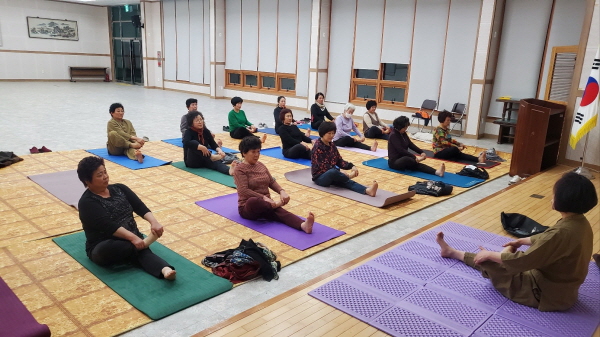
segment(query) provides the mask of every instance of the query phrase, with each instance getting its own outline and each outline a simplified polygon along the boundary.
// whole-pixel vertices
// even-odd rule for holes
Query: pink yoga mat
[[[24,305],[4,281],[1,277],[0,280],[0,336],[23,337],[43,337],[50,336],[51,332],[47,325],[38,323]]]
[[[300,250],[304,250],[345,234],[345,232],[334,229],[315,222],[312,234],[307,234],[302,231],[297,230],[278,222],[263,220],[248,220],[243,218],[239,215],[237,207],[238,197],[237,193],[231,194],[210,199],[196,202],[197,205],[231,220],[286,244]]]

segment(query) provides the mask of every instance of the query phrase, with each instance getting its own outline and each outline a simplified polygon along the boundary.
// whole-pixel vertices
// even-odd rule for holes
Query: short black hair
[[[444,110],[440,112],[439,111],[438,118],[439,123],[444,123],[447,117],[448,119],[448,117],[452,118],[452,113],[446,110]]]
[[[239,103],[242,103],[243,101],[244,100],[240,97],[236,96],[232,98],[231,101],[232,106],[234,106]]]
[[[186,107],[189,108],[191,104],[196,103],[197,105],[198,101],[198,100],[194,98],[190,98],[186,100]]]
[[[408,127],[410,124],[408,117],[404,116],[400,116],[395,119],[394,118],[393,125],[394,129],[399,130],[403,128]]]
[[[582,214],[587,212],[597,205],[598,201],[597,193],[593,184],[588,178],[574,172],[568,172],[561,177],[555,184],[553,189],[554,197],[554,209],[560,212],[566,212]]]
[[[193,126],[193,122],[197,116],[199,116],[204,120],[202,113],[196,110],[195,110],[188,112],[186,116],[186,120],[187,122],[188,128],[191,128]]]
[[[334,133],[337,129],[336,126],[334,122],[324,122],[326,121],[322,122],[318,129],[319,136],[322,137],[329,132],[334,131]]]
[[[278,96],[277,99],[277,103],[279,103],[281,99],[285,99],[285,96]]]
[[[87,186],[86,182],[91,182],[93,177],[93,173],[101,166],[105,165],[103,158],[95,156],[87,156],[79,161],[77,169],[77,173],[79,180],[83,183],[84,187],[88,187]]]
[[[243,157],[248,151],[257,149],[261,149],[262,145],[262,143],[259,137],[252,135],[243,138],[239,144],[239,150]]]
[[[292,114],[292,118],[293,118],[293,114],[291,110],[287,108],[285,108],[280,111],[280,115],[279,116],[281,121],[284,122],[285,118],[285,116],[287,113],[291,113]]]
[[[324,94],[321,92],[319,92],[315,94],[315,100],[316,100],[320,97],[318,96],[323,96],[324,99]]]
[[[369,110],[370,110],[371,107],[376,106],[377,106],[377,102],[374,100],[370,100],[368,101],[367,101],[366,105],[366,109]]]
[[[120,103],[112,103],[109,108],[109,112],[111,115],[115,112],[117,108],[121,108],[124,109],[123,105]]]

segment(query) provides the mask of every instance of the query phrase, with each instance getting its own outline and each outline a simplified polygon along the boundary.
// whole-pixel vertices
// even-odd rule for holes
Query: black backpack
[[[509,233],[515,236],[520,238],[527,237],[537,234],[541,233],[548,229],[549,227],[540,224],[534,220],[524,215],[517,213],[507,213],[501,212],[501,222],[504,229]]]
[[[451,194],[453,189],[452,185],[449,185],[439,181],[433,181],[429,181],[417,182],[416,184],[408,187],[409,191],[415,190],[417,194],[431,195],[436,197],[443,196]]]
[[[483,168],[477,167],[473,165],[467,165],[459,172],[457,172],[458,175],[467,176],[485,180],[489,179],[489,175],[487,171]]]

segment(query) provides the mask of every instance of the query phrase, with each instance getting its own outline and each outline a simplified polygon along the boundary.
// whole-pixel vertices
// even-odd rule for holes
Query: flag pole
[[[595,178],[594,176],[589,169],[585,168],[584,165],[585,156],[587,148],[589,135],[589,131],[586,135],[586,140],[584,146],[583,153],[581,159],[581,166],[574,170],[574,172],[587,178],[591,180]]]

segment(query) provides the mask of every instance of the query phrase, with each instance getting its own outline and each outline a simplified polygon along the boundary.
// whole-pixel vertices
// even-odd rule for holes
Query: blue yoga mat
[[[274,128],[261,128],[263,129],[258,129],[258,131],[264,133],[273,135],[277,135],[278,137],[278,134],[276,133]],[[319,137],[320,136],[312,135],[309,137],[312,139],[318,139]]]
[[[135,160],[130,160],[126,155],[119,156],[115,156],[108,154],[108,150],[105,148],[86,150],[88,152],[120,165],[134,170],[155,167],[170,164],[171,162],[164,161],[144,154],[144,162],[140,163]]]
[[[172,138],[174,139],[169,139],[161,140],[164,142],[183,148],[182,139],[183,138]],[[221,147],[222,151],[228,153],[239,153],[239,151],[237,150],[230,149],[225,147]],[[211,150],[211,152],[216,152],[213,150]]]
[[[300,124],[302,125],[298,125],[298,128],[302,129],[306,129],[310,127],[310,124]],[[358,135],[356,133],[352,131],[352,132],[348,133],[352,136]],[[313,128],[311,128],[311,131],[316,132],[318,136],[318,130]]]
[[[311,167],[311,160],[309,159],[293,159],[287,158],[283,156],[281,147],[274,147],[276,148],[262,149],[261,151],[261,155],[263,155],[283,160]]]
[[[376,168],[398,173],[401,174],[415,177],[427,180],[440,181],[454,186],[466,188],[471,187],[484,181],[484,180],[471,177],[463,176],[451,173],[446,172],[443,178],[435,175],[428,174],[418,171],[402,171],[396,170],[389,168],[388,164],[388,160],[385,158],[377,158],[379,159],[374,159],[363,162],[363,165]]]

